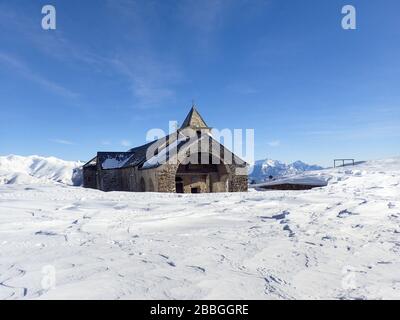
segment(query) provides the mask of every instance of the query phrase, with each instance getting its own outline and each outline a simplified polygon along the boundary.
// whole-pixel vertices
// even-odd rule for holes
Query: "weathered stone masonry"
[[[196,109],[193,107],[185,119],[181,128],[173,135],[124,152],[100,152],[83,167],[84,187],[97,189],[105,191],[166,192],[202,193],[207,192],[246,192],[248,188],[247,164],[242,160],[210,137],[210,129]],[[208,158],[212,161],[205,164],[201,162],[193,162],[184,161],[193,156],[201,159]],[[201,143],[205,138],[209,139],[209,148],[205,151],[201,151]],[[164,154],[168,155],[168,159],[160,163],[157,155]],[[192,152],[192,147],[199,145],[198,151]],[[156,153],[148,155],[149,150],[157,150]]]

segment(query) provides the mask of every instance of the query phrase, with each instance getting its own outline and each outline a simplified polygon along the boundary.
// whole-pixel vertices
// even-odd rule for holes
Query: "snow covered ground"
[[[59,184],[0,184],[0,299],[73,299],[155,299],[369,299],[400,298],[400,158],[368,162],[358,166],[326,170],[314,174],[327,176],[328,187],[304,191],[272,191],[229,194],[205,194],[191,195],[113,192],[107,193]]]

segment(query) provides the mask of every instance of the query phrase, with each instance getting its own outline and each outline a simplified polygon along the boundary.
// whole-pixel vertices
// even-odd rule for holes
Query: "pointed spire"
[[[205,122],[198,111],[197,110],[193,99],[192,103],[192,107],[184,121],[181,127],[181,129],[188,127],[195,128],[208,128],[207,124]]]

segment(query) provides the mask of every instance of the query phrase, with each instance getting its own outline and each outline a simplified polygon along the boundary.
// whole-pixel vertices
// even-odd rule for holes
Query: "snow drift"
[[[82,168],[83,163],[78,161],[66,161],[53,157],[42,157],[34,155],[25,157],[14,155],[0,157],[0,184],[35,184],[58,183],[77,186],[82,184]]]

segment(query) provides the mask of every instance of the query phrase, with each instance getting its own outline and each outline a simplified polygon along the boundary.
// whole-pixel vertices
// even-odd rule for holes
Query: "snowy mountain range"
[[[59,183],[78,186],[82,184],[82,172],[81,167],[84,162],[74,161],[66,161],[54,157],[26,156],[9,155],[0,157],[0,185],[5,184],[38,184]]]
[[[317,165],[310,165],[305,163],[301,161],[297,161],[289,164],[276,160],[266,159],[264,160],[260,160],[255,162],[254,166],[250,167],[249,181],[253,181],[258,183],[269,180],[271,175],[274,178],[293,175],[301,173],[307,171],[316,170],[320,170],[324,168]]]

